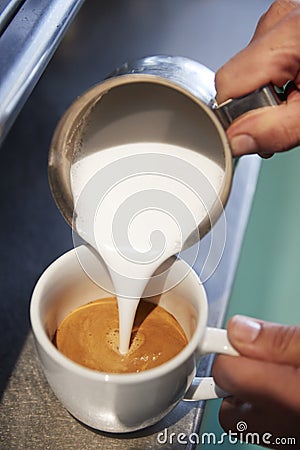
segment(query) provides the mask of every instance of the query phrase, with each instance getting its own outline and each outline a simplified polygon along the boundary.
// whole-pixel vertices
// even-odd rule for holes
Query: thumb
[[[227,329],[230,342],[243,356],[275,363],[291,365],[296,367],[300,367],[300,326],[289,326],[266,322],[255,319],[249,317],[236,315],[229,321]]]
[[[273,107],[267,107],[255,110],[245,114],[233,122],[233,124],[228,128],[227,133],[234,157],[252,153],[269,154],[290,149],[294,147],[300,143],[300,130],[299,125],[300,103],[300,91],[294,89],[289,95],[286,103]]]

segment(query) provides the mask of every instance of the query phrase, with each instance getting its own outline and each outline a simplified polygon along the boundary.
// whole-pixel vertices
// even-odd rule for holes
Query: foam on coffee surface
[[[150,369],[162,364],[175,356],[187,345],[187,339],[181,327],[174,317],[161,307],[152,303],[142,300],[138,308],[131,336],[129,351],[124,355],[119,352],[119,335],[117,302],[115,298],[106,298],[89,303],[78,308],[69,314],[62,322],[58,328],[53,342],[63,354],[79,364],[98,371],[112,373],[131,373]]]

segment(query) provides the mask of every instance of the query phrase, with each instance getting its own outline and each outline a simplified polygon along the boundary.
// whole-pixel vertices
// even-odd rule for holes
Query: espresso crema
[[[54,339],[54,344],[63,354],[75,362],[88,368],[108,373],[130,373],[148,370],[164,363],[176,356],[188,343],[186,336],[182,328],[175,318],[162,307],[147,301],[141,300],[137,310],[131,335],[129,351],[124,355],[119,352],[119,322],[117,301],[115,297],[110,297],[92,302],[77,308],[64,319],[57,330]]]

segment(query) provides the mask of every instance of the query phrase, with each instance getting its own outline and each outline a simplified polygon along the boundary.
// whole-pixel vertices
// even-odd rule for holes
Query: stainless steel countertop
[[[28,319],[28,308],[32,289],[38,277],[47,265],[72,246],[71,232],[56,209],[49,190],[47,176],[47,154],[52,134],[60,117],[71,102],[85,90],[102,79],[125,61],[152,54],[170,54],[193,58],[215,70],[249,41],[257,19],[272,1],[266,0],[253,0],[247,3],[236,0],[170,0],[151,2],[144,0],[116,0],[94,2],[86,0],[57,50],[53,59],[26,103],[1,148],[0,209],[1,268],[0,273],[0,387],[1,393],[0,416],[0,447],[6,450],[27,449],[117,449],[194,448],[192,442],[184,446],[175,442],[162,445],[158,441],[158,434],[167,428],[168,436],[173,432],[175,437],[181,432],[188,436],[199,431],[204,405],[183,402],[159,424],[139,433],[123,436],[113,436],[91,430],[79,423],[64,410],[46,383],[37,360]],[[212,277],[205,283],[209,301],[209,324],[218,326],[222,324],[233,281],[258,175],[260,163],[259,157],[243,157],[238,164],[230,197],[226,210],[227,228],[226,246],[220,264]],[[11,124],[22,104],[28,96],[27,79],[37,81],[35,69],[31,73],[24,57],[20,59],[24,84],[16,93],[18,99],[12,109],[4,107],[7,103],[0,104],[1,123]],[[24,17],[11,35],[7,58],[17,62],[12,44],[23,37],[32,36],[27,43],[40,42],[40,33],[34,34],[27,30]],[[68,2],[27,0],[19,11],[25,14],[26,8],[31,6],[30,17],[34,16],[35,8],[46,8],[63,3],[67,9]],[[10,98],[18,80],[9,87],[0,85],[1,98]],[[210,372],[212,359],[205,357],[199,368],[199,375]],[[2,61],[7,61],[1,42],[9,28],[6,28],[0,39],[1,74],[5,71]],[[197,259],[195,269],[201,271],[201,260]],[[37,57],[37,71],[42,71],[41,61]],[[48,59],[51,52],[41,53]]]

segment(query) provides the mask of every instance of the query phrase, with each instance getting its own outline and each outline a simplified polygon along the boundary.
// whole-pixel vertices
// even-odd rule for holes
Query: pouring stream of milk
[[[221,167],[200,153],[170,144],[156,143],[133,143],[81,155],[71,166],[71,183],[76,215],[76,230],[81,237],[96,249],[108,267],[118,300],[119,318],[119,350],[123,355],[128,351],[135,314],[140,299],[151,276],[163,262],[180,251],[185,241],[206,215],[222,185],[224,178],[224,171]],[[182,174],[184,168],[196,168],[204,175],[198,179],[200,184],[196,191]],[[208,195],[204,202],[199,196],[201,189],[207,190],[208,184],[213,190],[213,195]],[[169,170],[173,164],[177,165],[175,172]],[[152,169],[153,160],[157,165],[157,170]]]

